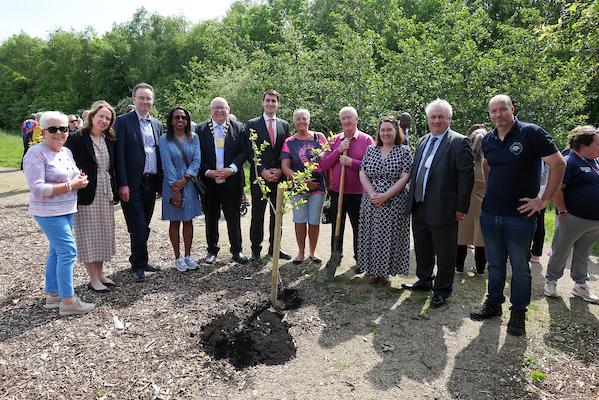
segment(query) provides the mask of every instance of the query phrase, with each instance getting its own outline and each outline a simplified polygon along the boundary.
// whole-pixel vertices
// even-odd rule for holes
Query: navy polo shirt
[[[563,181],[565,186],[563,190],[565,203],[568,213],[580,218],[599,221],[599,207],[596,206],[599,204],[599,165],[596,160],[587,160],[581,157],[572,151],[566,158],[567,165]]]
[[[512,129],[505,135],[503,142],[498,138],[497,127],[483,138],[482,146],[484,155],[490,168],[487,189],[482,206],[482,210],[491,214],[501,216],[521,216],[517,209],[522,203],[519,199],[524,197],[533,198],[538,196],[540,185],[540,158],[559,152],[550,134],[542,128],[534,124],[521,122],[516,119]]]

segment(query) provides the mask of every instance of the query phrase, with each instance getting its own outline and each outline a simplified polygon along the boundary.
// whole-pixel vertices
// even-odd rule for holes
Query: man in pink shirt
[[[322,158],[320,165],[323,170],[331,170],[329,186],[331,201],[332,214],[336,216],[338,200],[342,165],[346,166],[344,192],[340,233],[339,250],[342,254],[343,246],[343,239],[346,214],[348,215],[352,226],[354,257],[357,261],[357,243],[360,205],[363,188],[359,179],[362,159],[368,146],[374,143],[373,137],[357,129],[359,118],[356,109],[352,107],[343,107],[338,114],[343,131],[331,139],[331,147]],[[331,249],[334,249],[335,225],[336,221],[333,219],[331,243]],[[361,269],[357,265],[355,273],[362,273]],[[347,151],[346,155],[342,154]]]

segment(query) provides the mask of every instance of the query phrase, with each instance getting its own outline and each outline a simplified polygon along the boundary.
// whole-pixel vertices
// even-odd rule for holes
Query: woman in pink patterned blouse
[[[77,210],[77,190],[88,185],[87,176],[78,169],[73,159],[71,151],[63,146],[68,136],[68,117],[60,112],[50,111],[41,115],[40,124],[44,138],[43,142],[30,148],[24,158],[24,171],[30,191],[29,214],[33,216],[48,239],[49,249],[46,265],[46,281],[45,288],[47,295],[44,307],[48,309],[58,308],[60,316],[86,313],[94,308],[94,304],[84,302],[74,295],[73,280],[73,268],[76,256],[76,246],[72,231],[74,215]]]

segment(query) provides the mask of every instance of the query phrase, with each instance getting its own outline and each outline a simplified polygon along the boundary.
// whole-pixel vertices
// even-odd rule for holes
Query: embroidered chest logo
[[[523,146],[522,143],[518,142],[515,142],[510,145],[509,149],[512,154],[516,155],[516,156],[521,154],[523,150]]]

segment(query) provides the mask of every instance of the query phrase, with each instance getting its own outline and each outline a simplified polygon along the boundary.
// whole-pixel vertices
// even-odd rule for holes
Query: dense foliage
[[[274,88],[283,94],[282,116],[288,119],[295,107],[311,109],[313,126],[323,131],[338,130],[337,112],[343,105],[355,105],[362,118],[362,129],[373,134],[379,115],[409,111],[414,117],[419,134],[425,130],[424,106],[436,97],[447,98],[455,108],[453,127],[464,132],[472,123],[488,121],[485,104],[492,95],[503,92],[512,96],[521,119],[538,123],[554,133],[563,145],[564,136],[575,124],[598,122],[598,65],[599,43],[596,23],[599,12],[599,0],[568,2],[561,0],[269,0],[265,2],[237,1],[222,20],[204,21],[194,24],[182,17],[164,17],[139,9],[130,20],[100,37],[91,30],[80,32],[55,31],[44,41],[21,33],[0,43],[0,127],[14,129],[30,112],[45,109],[59,109],[69,113],[84,110],[95,100],[104,99],[122,108],[129,102],[130,88],[137,82],[146,81],[156,86],[156,112],[163,115],[173,104],[188,107],[197,121],[207,118],[209,99],[220,94],[228,99],[237,118],[245,120],[261,112],[261,95],[265,89]]]

